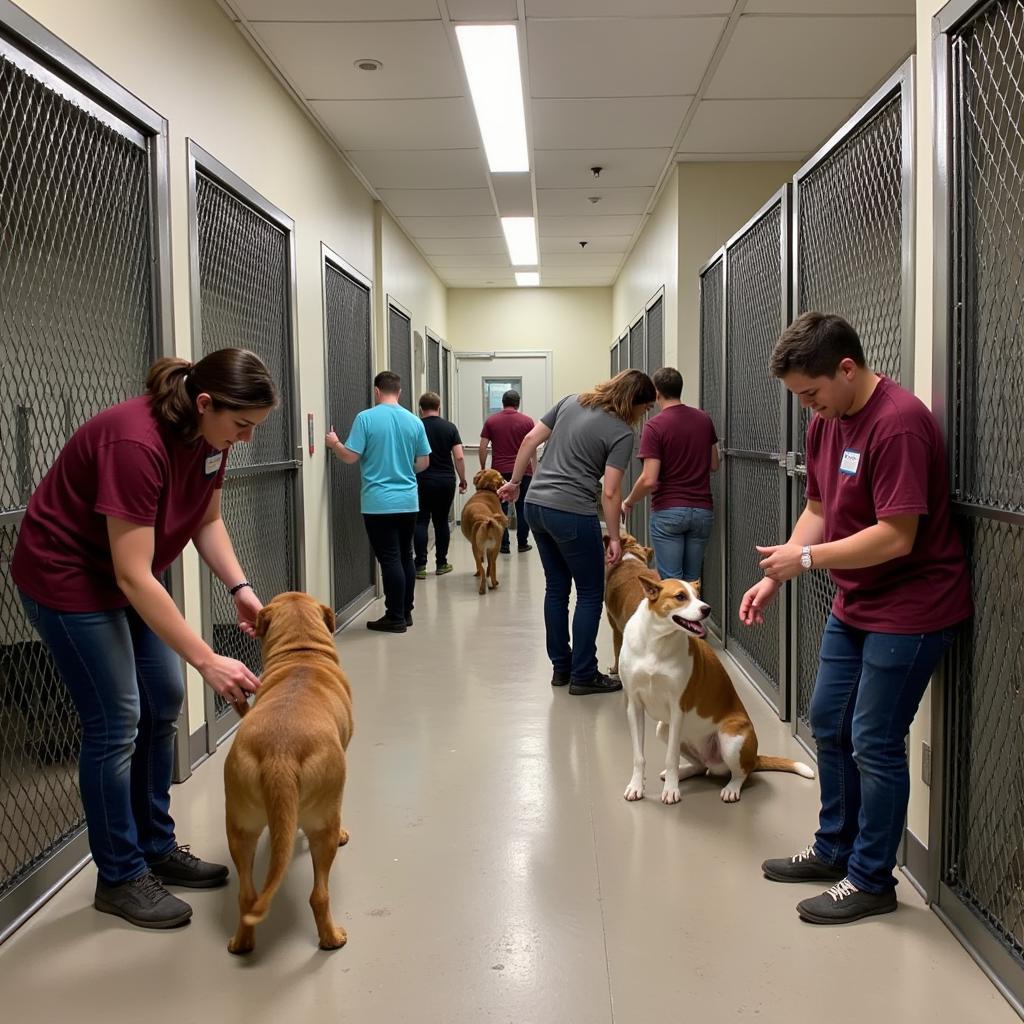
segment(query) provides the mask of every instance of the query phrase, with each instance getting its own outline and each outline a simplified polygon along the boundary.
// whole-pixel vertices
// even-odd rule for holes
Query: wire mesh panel
[[[808,171],[797,174],[795,189],[798,210],[796,258],[797,272],[796,314],[812,310],[841,314],[855,327],[861,339],[869,367],[899,382],[910,345],[904,307],[913,285],[903,275],[908,216],[904,185],[912,179],[904,163],[903,117],[904,93],[900,87],[866,121],[855,123],[846,137]],[[809,738],[809,700],[816,674],[819,642],[830,608],[834,588],[825,573],[814,573],[799,579],[796,589],[796,633],[793,668],[795,715],[798,731]],[[804,452],[810,413],[795,406],[794,450]],[[804,507],[802,482],[794,496],[794,522]]]
[[[244,571],[264,600],[300,586],[296,493],[298,464],[294,458],[294,380],[292,356],[290,289],[290,239],[287,231],[222,184],[214,175],[197,166],[195,199],[198,264],[198,312],[203,355],[228,346],[248,347],[264,361],[278,385],[282,403],[255,432],[250,443],[233,447],[222,497],[222,516]],[[217,653],[244,661],[254,672],[260,672],[259,644],[239,631],[234,602],[219,583],[211,580],[208,604],[212,646]],[[217,695],[214,708],[218,722],[235,714],[230,706]]]
[[[35,65],[33,60],[0,39],[0,368],[0,798],[0,901],[85,827],[77,782],[80,729],[76,712],[46,650],[27,621],[8,571],[27,499],[74,430],[99,410],[140,393],[155,351],[153,219],[148,141],[138,132]]]
[[[652,375],[658,369],[664,366],[664,304],[662,298],[658,298],[646,312],[646,335],[647,349],[645,366],[648,374]]]
[[[1024,1],[999,0],[984,5],[949,35],[952,71],[952,313],[949,364],[953,495],[966,537],[973,584],[974,616],[956,646],[947,671],[945,723],[947,815],[942,880],[972,913],[967,918],[982,921],[989,941],[1008,955],[1008,967],[1017,977],[1006,979],[1019,998],[1024,957],[1024,644],[1024,466],[1020,424],[1024,409],[1020,311],[1024,304],[1021,243],[1024,228]]]
[[[720,432],[723,422],[723,366],[724,350],[723,341],[724,261],[719,257],[704,271],[700,280],[700,406],[711,418]],[[720,472],[712,474],[711,487],[715,514],[712,534],[705,552],[704,569],[702,580],[702,596],[711,609],[708,622],[715,633],[722,636],[722,625],[728,618],[724,572],[724,527],[722,513],[725,507],[724,496],[724,474]]]
[[[411,320],[394,307],[389,305],[389,369],[400,376],[402,389],[400,399],[400,404],[411,411],[413,407],[413,393],[414,387],[412,369],[411,334]]]
[[[441,360],[440,355],[441,346],[438,340],[428,335],[426,340],[427,344],[427,380],[426,389],[440,395]]]
[[[442,347],[441,362],[441,380],[442,414],[447,419],[451,420],[451,383],[450,352],[447,347]]]
[[[728,649],[740,657],[765,696],[782,715],[786,712],[782,681],[782,640],[779,601],[768,607],[762,628],[744,628],[736,615],[743,593],[762,577],[755,545],[776,543],[781,526],[786,475],[779,465],[779,454],[786,449],[782,415],[783,387],[768,371],[769,359],[784,321],[786,302],[783,280],[784,207],[781,198],[727,247],[726,330],[727,450],[726,467],[730,514],[726,527],[728,558],[725,605],[729,612],[725,619]]]
[[[355,416],[372,405],[372,378],[371,303],[369,290],[328,263],[325,268],[328,415],[334,428],[342,439],[347,437]],[[364,598],[373,593],[375,578],[373,554],[363,524],[360,508],[361,475],[358,465],[350,465],[332,457],[329,463],[333,584],[334,606],[339,622]]]

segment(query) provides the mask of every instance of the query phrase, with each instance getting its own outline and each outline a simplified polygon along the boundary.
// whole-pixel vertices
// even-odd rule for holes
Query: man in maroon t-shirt
[[[712,419],[702,410],[684,405],[681,400],[683,380],[678,370],[666,366],[657,370],[652,377],[660,413],[648,421],[642,432],[639,456],[643,461],[643,471],[622,506],[624,516],[649,493],[653,493],[650,529],[657,570],[663,579],[700,580],[704,554],[713,527],[713,507],[709,475],[719,467],[718,439]]]
[[[492,467],[501,473],[506,481],[510,480],[520,446],[524,438],[535,427],[532,418],[519,412],[521,397],[517,391],[510,389],[504,393],[502,400],[503,410],[488,417],[482,428],[479,445],[480,469],[486,468],[488,445],[493,448]],[[518,551],[522,553],[533,549],[529,542],[529,531],[524,509],[529,487],[537,463],[532,460],[521,482],[518,496],[515,502]],[[502,535],[501,553],[510,554],[509,534],[507,528]],[[508,502],[501,502],[503,513],[508,513]]]
[[[779,882],[835,882],[825,893],[797,904],[799,917],[812,923],[837,924],[896,910],[894,869],[910,794],[905,738],[934,669],[952,641],[956,627],[972,614],[970,583],[965,557],[951,519],[944,447],[938,421],[914,395],[868,368],[855,330],[839,316],[805,312],[782,334],[771,359],[771,372],[813,412],[806,443],[806,505],[786,545],[759,548],[765,578],[745,592],[738,614],[746,625],[764,623],[763,609],[776,595],[782,582],[810,570],[828,570],[837,590],[821,642],[819,668],[810,708],[810,722],[818,750],[821,806],[815,842],[793,857],[768,860],[761,866],[766,877]]]

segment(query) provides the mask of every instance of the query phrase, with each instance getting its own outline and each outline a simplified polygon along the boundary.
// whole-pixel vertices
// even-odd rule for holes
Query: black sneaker
[[[174,928],[188,923],[192,915],[192,907],[168,892],[153,873],[148,872],[138,878],[119,885],[109,886],[98,879],[95,894],[94,905],[97,910],[120,917],[132,924],[145,928],[158,929]]]
[[[404,620],[406,628],[412,627],[414,623],[413,618],[411,614],[407,614]]]
[[[776,882],[815,882],[838,881],[844,878],[846,873],[845,866],[827,863],[817,856],[812,845],[791,857],[765,860],[762,864],[762,870],[765,877]]]
[[[818,896],[801,901],[797,906],[797,912],[801,919],[810,923],[825,925],[849,923],[867,917],[894,912],[899,905],[893,888],[878,894],[864,892],[857,889],[849,879],[844,877],[841,881]]]
[[[385,615],[376,620],[368,621],[366,624],[367,629],[378,631],[394,633],[404,633],[407,627],[405,620],[394,620]]]
[[[511,553],[509,547],[502,547],[498,550],[500,554],[508,555]]]
[[[518,553],[524,553],[530,551],[534,547],[528,543],[527,544],[518,546]]]
[[[190,846],[179,846],[161,860],[150,864],[150,869],[161,883],[202,889],[220,887],[228,882],[228,869],[225,865],[206,862],[197,857],[190,852]]]
[[[565,686],[569,684],[570,680],[570,672],[554,670],[552,675],[551,682],[551,686]]]
[[[599,694],[616,692],[622,690],[622,684],[620,680],[611,678],[599,672],[593,679],[586,681],[571,681],[569,687],[569,693],[575,695]]]

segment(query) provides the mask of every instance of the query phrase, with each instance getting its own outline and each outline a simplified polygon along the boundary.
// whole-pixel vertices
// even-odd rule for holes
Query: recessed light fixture
[[[517,286],[526,287],[539,286],[539,272],[516,272],[515,275]]]
[[[456,33],[491,173],[525,172],[530,170],[526,136],[524,105],[516,25],[461,25],[456,27]]]
[[[532,266],[538,263],[538,253],[534,217],[502,217],[501,222],[512,266]]]
[[[374,72],[382,69],[382,61],[371,58],[362,58],[355,61],[354,65],[358,70],[366,72]]]

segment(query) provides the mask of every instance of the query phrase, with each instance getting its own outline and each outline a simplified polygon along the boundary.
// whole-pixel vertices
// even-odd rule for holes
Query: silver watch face
[[[800,562],[803,568],[808,569],[812,568],[812,561],[811,557],[809,553],[803,553],[800,558]]]

